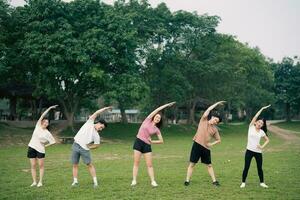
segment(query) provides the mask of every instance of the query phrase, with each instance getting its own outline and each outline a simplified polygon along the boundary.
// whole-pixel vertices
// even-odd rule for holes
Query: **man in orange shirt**
[[[207,170],[213,181],[213,185],[220,186],[219,182],[216,180],[213,168],[211,162],[210,147],[221,142],[221,139],[216,125],[222,121],[221,117],[216,115],[212,116],[210,114],[211,110],[213,110],[217,105],[222,105],[226,101],[219,101],[208,108],[204,113],[200,120],[197,131],[193,139],[194,141],[191,152],[190,157],[190,162],[187,171],[187,176],[184,185],[187,186],[190,184],[190,180],[194,167],[201,157],[201,163],[207,164]],[[212,137],[216,140],[214,142],[210,142]]]

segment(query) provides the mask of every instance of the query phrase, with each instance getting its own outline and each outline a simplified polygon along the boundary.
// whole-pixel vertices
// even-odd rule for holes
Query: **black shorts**
[[[211,164],[211,157],[210,150],[206,148],[194,141],[191,152],[190,157],[190,162],[195,163],[197,163],[201,157],[201,163],[207,164]]]
[[[142,152],[140,153],[145,153],[152,152],[151,145],[146,143],[140,139],[138,138],[137,137],[134,143],[133,148],[133,149]]]
[[[30,147],[28,147],[27,157],[30,158],[37,158],[42,159],[40,158],[45,158],[45,153],[41,153],[34,149]]]

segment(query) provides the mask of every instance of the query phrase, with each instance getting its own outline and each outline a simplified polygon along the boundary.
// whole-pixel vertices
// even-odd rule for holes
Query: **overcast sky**
[[[149,0],[149,1],[153,7],[162,2],[165,2],[172,11],[180,10],[195,11],[199,14],[207,13],[210,15],[216,15],[220,16],[222,20],[217,28],[219,32],[235,35],[240,41],[249,43],[252,47],[256,46],[259,47],[263,54],[268,57],[272,58],[276,61],[280,61],[285,56],[300,56],[300,0]],[[21,6],[25,4],[24,0],[10,0],[11,4],[15,6]],[[107,3],[113,2],[113,0],[103,0]]]

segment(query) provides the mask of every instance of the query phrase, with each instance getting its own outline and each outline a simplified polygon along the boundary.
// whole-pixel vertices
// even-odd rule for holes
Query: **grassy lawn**
[[[300,121],[293,121],[289,122],[281,122],[276,124],[276,126],[280,127],[281,128],[294,131],[299,132],[300,132]]]
[[[139,125],[132,124],[128,125],[112,124],[103,132],[104,142],[100,148],[92,151],[92,156],[100,184],[99,188],[93,190],[91,178],[85,166],[81,162],[79,172],[79,187],[75,188],[70,187],[72,180],[72,173],[70,161],[71,144],[62,144],[49,147],[46,154],[44,184],[43,188],[30,188],[31,180],[29,162],[26,157],[27,147],[32,130],[10,127],[4,124],[0,124],[0,156],[1,160],[0,171],[0,199],[126,199],[236,199],[299,199],[300,189],[299,185],[300,175],[299,171],[300,167],[300,149],[299,144],[286,146],[285,142],[271,134],[270,139],[271,141],[264,154],[264,171],[266,183],[270,186],[267,190],[259,187],[259,182],[254,159],[249,172],[246,189],[239,189],[244,161],[244,154],[247,137],[247,125],[220,125],[221,131],[222,143],[212,148],[212,161],[217,178],[222,186],[218,188],[213,187],[205,166],[199,164],[195,170],[189,188],[182,185],[186,175],[186,169],[192,144],[192,138],[196,128],[187,126],[177,126],[165,127],[162,131],[166,144],[152,146],[154,158],[154,167],[156,179],[159,185],[156,189],[151,187],[144,160],[141,161],[137,187],[130,187],[132,168],[132,144],[138,129]],[[9,137],[9,144],[14,137],[18,137],[22,132],[24,145],[6,145],[6,141]],[[4,133],[8,132],[17,136],[6,137]]]

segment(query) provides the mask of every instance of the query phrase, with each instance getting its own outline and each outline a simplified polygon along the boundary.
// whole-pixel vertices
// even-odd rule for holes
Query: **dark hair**
[[[152,117],[151,121],[152,120],[153,121],[156,115],[159,114],[161,117],[160,121],[154,125],[156,126],[156,127],[160,129],[161,128],[163,124],[162,113],[160,112],[156,114]]]
[[[104,119],[100,119],[96,121],[95,120],[94,124],[100,123],[104,125],[106,129],[108,125],[107,123]]]
[[[222,116],[220,114],[216,113],[210,113],[208,116],[208,120],[209,120],[213,117],[215,117],[219,119],[219,122],[218,123],[222,122]]]
[[[268,137],[267,130],[268,132],[267,127],[266,119],[264,118],[258,118],[260,119],[256,119],[258,120],[256,121],[261,120],[263,121],[263,126],[261,128],[265,133]]]
[[[50,127],[50,119],[47,117],[43,117],[41,121],[42,123],[44,120],[48,120],[48,127],[47,125],[46,129],[51,130],[49,129]]]

